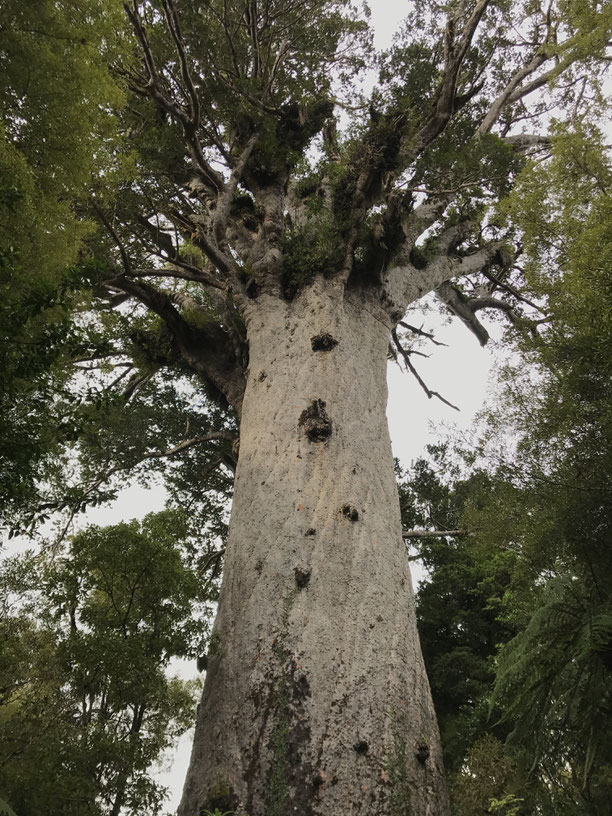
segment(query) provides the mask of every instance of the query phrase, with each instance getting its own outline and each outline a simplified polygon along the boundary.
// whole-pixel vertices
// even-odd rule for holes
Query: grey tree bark
[[[402,539],[399,505],[386,417],[386,368],[390,321],[376,296],[354,296],[341,285],[320,279],[291,302],[264,293],[251,304],[247,317],[250,362],[242,412],[240,449],[223,583],[190,765],[178,816],[194,816],[217,808],[251,816],[359,816],[446,816],[448,806],[437,726],[418,641],[408,557]]]

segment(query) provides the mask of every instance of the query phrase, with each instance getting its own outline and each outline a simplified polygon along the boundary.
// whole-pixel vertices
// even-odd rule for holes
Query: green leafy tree
[[[167,512],[147,516],[143,521],[103,528],[91,527],[72,538],[66,556],[55,558],[43,555],[8,558],[3,564],[3,594],[0,717],[2,723],[0,790],[20,816],[63,813],[72,816],[116,816],[120,813],[160,813],[166,791],[154,780],[153,765],[191,723],[195,704],[193,684],[169,676],[167,670],[172,657],[193,658],[204,652],[210,611],[206,605],[216,596],[181,513]]]
[[[494,658],[500,645],[506,642],[517,632],[511,621],[502,619],[505,594],[509,590],[516,565],[516,553],[508,548],[503,549],[476,536],[464,526],[466,515],[483,509],[496,481],[484,470],[477,471],[462,479],[452,464],[448,445],[429,446],[430,461],[419,459],[408,471],[400,483],[400,496],[406,539],[419,562],[426,572],[417,592],[417,619],[420,638],[441,732],[447,771],[456,772],[465,764],[469,751],[477,740],[493,730],[488,703],[495,678]],[[496,736],[505,736],[503,729]]]
[[[408,483],[408,509],[418,525],[461,527],[472,535],[433,545],[443,552],[432,562],[429,543],[420,545],[424,560],[433,573],[421,592],[418,605],[432,685],[443,712],[446,696],[461,693],[455,666],[444,663],[451,650],[447,639],[440,642],[430,635],[462,621],[462,638],[476,637],[492,613],[497,629],[482,686],[476,687],[478,672],[472,667],[472,705],[487,714],[457,754],[452,735],[446,734],[447,748],[459,770],[454,785],[457,813],[474,813],[478,807],[489,807],[487,797],[521,796],[517,813],[610,814],[611,752],[609,730],[612,681],[610,653],[612,614],[609,577],[612,571],[608,541],[612,527],[610,470],[612,452],[610,340],[611,228],[608,162],[599,131],[585,122],[574,128],[558,127],[552,161],[525,170],[513,194],[503,205],[525,232],[525,271],[547,315],[539,334],[520,338],[521,363],[505,367],[498,404],[488,416],[483,444],[489,475],[478,470],[461,482],[447,467],[442,482],[424,462],[417,466],[415,484]],[[466,617],[472,610],[466,596],[496,587],[491,578],[504,579],[472,620]],[[475,572],[466,571],[455,554],[462,549],[470,552]],[[429,500],[435,516],[416,518],[413,510]],[[505,748],[489,746],[492,733],[506,740]],[[500,780],[495,755],[506,769],[505,779]],[[467,500],[458,503],[455,497],[468,486]],[[461,709],[461,701],[450,710],[453,722]],[[456,516],[448,518],[449,497]],[[504,573],[497,570],[500,562],[510,566]],[[482,759],[489,753],[490,768]],[[495,665],[490,658],[499,649]]]
[[[509,609],[526,623],[524,631],[502,651],[496,691],[514,728],[512,738],[533,753],[536,768],[543,778],[556,778],[558,787],[552,801],[572,813],[609,813],[612,753],[607,725],[611,715],[612,674],[609,656],[612,636],[611,558],[608,544],[611,528],[612,403],[610,399],[611,363],[606,349],[612,330],[609,299],[612,283],[610,168],[597,130],[585,124],[576,130],[561,129],[553,162],[523,183],[533,193],[538,187],[551,203],[547,219],[548,251],[526,231],[530,261],[529,272],[548,297],[551,324],[530,354],[540,377],[530,388],[517,371],[508,380],[514,399],[509,419],[520,435],[514,480],[521,488],[524,512],[515,527],[524,553],[527,593],[519,593]],[[522,203],[512,200],[525,221],[534,217],[527,195]],[[543,275],[552,258],[558,275]],[[501,515],[508,532],[508,514]]]
[[[96,174],[111,169],[108,163],[116,125],[111,109],[122,104],[124,95],[107,70],[108,60],[117,57],[116,29],[121,20],[121,3],[67,2],[6,0],[0,8],[0,363],[2,378],[0,382],[0,466],[4,506],[11,512],[36,497],[34,484],[74,434],[65,392],[74,359],[86,354],[90,333],[72,317],[87,305],[90,297],[82,291],[91,285],[93,265],[76,266],[86,236],[95,228],[82,212]],[[49,418],[49,402],[59,400],[53,423]]]

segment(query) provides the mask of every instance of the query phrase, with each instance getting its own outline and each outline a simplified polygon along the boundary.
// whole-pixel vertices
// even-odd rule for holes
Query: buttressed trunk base
[[[401,534],[400,514],[386,415],[386,366],[389,326],[361,293],[359,299],[338,291],[330,282],[318,281],[290,303],[262,294],[247,317],[250,363],[242,413],[240,452],[222,589],[191,761],[179,816],[198,816],[204,810],[232,811],[249,816],[446,816],[448,808],[437,726],[418,641],[409,565]]]

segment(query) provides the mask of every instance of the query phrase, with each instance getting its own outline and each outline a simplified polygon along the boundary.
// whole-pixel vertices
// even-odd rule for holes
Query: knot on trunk
[[[326,404],[323,400],[317,399],[312,401],[308,407],[301,414],[299,420],[299,426],[304,428],[306,434],[309,440],[313,442],[319,442],[324,441],[332,434],[332,422],[325,409]]]
[[[339,342],[329,333],[321,333],[323,334],[316,335],[311,338],[312,351],[322,351],[324,352],[332,350]]]

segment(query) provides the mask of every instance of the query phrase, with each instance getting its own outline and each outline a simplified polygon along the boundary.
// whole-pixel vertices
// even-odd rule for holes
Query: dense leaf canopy
[[[171,658],[194,658],[204,650],[210,613],[207,603],[216,597],[216,587],[206,580],[206,560],[189,535],[189,527],[181,513],[169,511],[147,516],[144,521],[103,528],[92,527],[74,537],[64,555],[55,559],[31,552],[3,560],[0,671],[0,789],[19,814],[61,813],[76,816],[128,813],[159,813],[166,793],[153,776],[151,766],[193,721],[195,685],[166,674]]]

